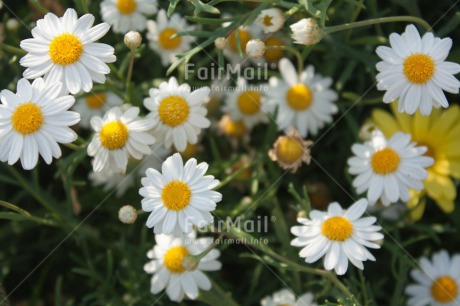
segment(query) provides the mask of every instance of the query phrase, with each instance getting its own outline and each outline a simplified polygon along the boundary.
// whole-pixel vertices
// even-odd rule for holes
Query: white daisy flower
[[[171,39],[171,36],[181,32],[193,31],[195,26],[188,25],[185,19],[180,16],[179,14],[175,13],[168,19],[165,11],[161,9],[158,13],[156,22],[151,20],[147,20],[147,26],[148,32],[146,36],[150,42],[149,47],[160,55],[163,65],[166,66],[176,61],[177,59],[176,55],[183,52],[190,50],[191,44],[194,40],[192,36],[189,35],[177,36]]]
[[[63,17],[59,18],[51,13],[47,13],[43,19],[37,21],[37,26],[31,30],[33,38],[22,40],[19,46],[29,53],[20,59],[20,64],[27,68],[22,75],[30,80],[42,76],[51,83],[61,81],[70,93],[76,94],[81,90],[88,92],[92,89],[93,82],[104,83],[106,74],[110,73],[110,68],[105,64],[115,62],[114,48],[108,45],[95,42],[107,33],[110,26],[104,23],[92,27],[94,20],[94,15],[86,14],[78,19],[75,10],[67,9]]]
[[[191,87],[187,84],[179,85],[175,78],[171,77],[168,82],[161,83],[158,89],[154,88],[150,89],[149,93],[149,97],[144,99],[144,106],[150,111],[149,118],[156,125],[155,132],[159,139],[163,139],[165,147],[170,148],[173,143],[175,147],[179,152],[185,150],[187,143],[195,144],[198,140],[198,136],[201,129],[210,127],[210,121],[206,118],[207,110],[205,106],[209,99],[210,89],[207,87],[203,87],[191,92]]]
[[[129,31],[143,31],[146,27],[147,20],[144,15],[151,15],[157,12],[157,0],[105,0],[101,2],[101,15],[103,21],[111,25],[115,33],[125,34]]]
[[[407,286],[406,290],[406,294],[410,296],[406,305],[413,306],[425,305],[434,306],[453,306],[460,305],[460,297],[459,293],[460,283],[460,255],[455,253],[452,257],[444,250],[434,254],[431,261],[425,257],[422,257],[419,262],[421,269],[413,269],[410,274],[417,283]]]
[[[139,191],[140,195],[144,197],[142,201],[142,209],[147,212],[151,212],[146,224],[149,228],[154,227],[154,233],[173,234],[177,236],[183,233],[191,233],[193,224],[201,228],[213,221],[213,217],[210,212],[215,210],[217,202],[221,202],[222,196],[219,192],[211,190],[219,184],[219,180],[210,175],[205,175],[208,165],[207,163],[203,162],[197,165],[197,160],[193,158],[188,160],[184,166],[180,153],[176,153],[164,161],[162,168],[162,173],[152,168],[146,170],[147,177],[142,178],[141,182],[143,186]]]
[[[304,138],[310,133],[316,135],[319,129],[324,127],[325,123],[332,123],[332,115],[336,113],[338,109],[334,103],[338,98],[337,92],[329,88],[333,81],[330,77],[323,78],[320,74],[315,74],[313,66],[308,66],[298,77],[295,67],[288,59],[284,58],[279,61],[279,69],[283,79],[274,77],[270,78],[268,91],[266,95],[269,104],[273,110],[278,106],[277,122],[279,130],[283,130],[292,127],[296,128]]]
[[[422,181],[426,179],[428,175],[426,168],[431,166],[434,162],[433,158],[424,155],[427,151],[427,147],[421,146],[416,146],[415,142],[411,142],[411,135],[399,132],[392,136],[388,141],[380,131],[375,131],[372,135],[372,139],[364,144],[354,144],[351,149],[355,155],[348,159],[349,173],[357,176],[353,181],[353,185],[356,189],[359,195],[367,190],[367,197],[371,205],[376,203],[379,198],[384,205],[396,202],[400,199],[406,203],[409,199],[409,188],[416,190],[422,190],[424,186]]]
[[[46,82],[41,78],[36,78],[31,85],[27,79],[21,79],[17,82],[17,94],[5,89],[0,92],[1,103],[0,108],[0,160],[12,165],[20,159],[23,168],[27,170],[33,169],[37,164],[39,154],[48,165],[52,162],[53,157],[57,159],[62,155],[58,143],[70,143],[77,139],[77,134],[69,127],[78,123],[81,119],[79,114],[68,110],[75,102],[74,96],[63,95],[62,83],[58,82],[52,83]]]
[[[227,45],[224,50],[224,54],[230,62],[233,67],[244,66],[248,66],[251,62],[255,63],[259,63],[263,62],[263,59],[253,59],[246,55],[246,48],[247,44],[250,40],[257,39],[261,39],[262,35],[261,28],[254,24],[249,25],[251,26],[243,26],[239,27],[237,31],[232,31],[227,38]],[[241,57],[238,48],[237,36],[237,32],[240,44],[239,45],[242,52],[243,57]]]
[[[140,161],[129,159],[126,173],[120,173],[114,172],[111,168],[107,168],[101,172],[97,172],[91,171],[88,177],[91,181],[93,186],[102,186],[104,192],[108,192],[116,188],[116,196],[120,197],[124,195],[128,189],[134,186],[135,178],[143,176],[148,168],[161,169],[161,166],[166,156],[170,154],[171,150],[165,148],[161,145],[156,144],[151,147],[152,153]]]
[[[209,279],[202,271],[215,271],[220,270],[222,265],[218,259],[220,255],[220,251],[214,248],[200,260],[196,267],[188,267],[186,262],[188,258],[194,258],[189,256],[197,256],[206,250],[213,242],[213,238],[195,238],[195,232],[189,235],[177,238],[173,236],[161,234],[155,236],[156,244],[152,249],[148,251],[147,257],[152,260],[144,266],[144,270],[149,274],[153,274],[151,281],[151,294],[157,294],[165,289],[170,300],[177,302],[182,301],[186,297],[192,300],[197,299],[200,289],[207,291],[211,289],[212,285]]]
[[[229,114],[232,119],[236,121],[242,120],[247,128],[251,128],[261,122],[268,123],[268,119],[263,108],[262,101],[263,101],[262,96],[263,85],[248,85],[244,78],[238,78],[236,85],[231,91],[227,91],[226,94],[225,104],[222,109],[225,113]]]
[[[123,104],[123,100],[114,93],[110,92],[104,92],[100,93],[92,93],[77,100],[73,110],[81,114],[81,120],[79,124],[84,128],[90,128],[90,119],[94,116],[103,116],[105,112],[112,107],[119,106]]]
[[[312,293],[306,293],[302,295],[297,299],[294,293],[288,289],[283,289],[276,292],[271,296],[264,297],[261,301],[261,306],[277,306],[281,305],[292,306],[318,306],[314,301],[314,297]]]
[[[367,207],[368,203],[366,199],[360,199],[345,211],[338,203],[331,203],[328,207],[328,211],[324,212],[316,210],[310,211],[310,219],[302,218],[296,220],[304,226],[295,226],[291,228],[291,233],[298,237],[291,241],[291,246],[302,247],[299,256],[306,259],[304,260],[308,263],[316,262],[325,254],[324,265],[325,270],[330,270],[334,269],[338,275],[342,275],[346,273],[348,266],[348,261],[358,268],[364,270],[363,262],[367,260],[375,261],[375,257],[365,247],[377,249],[381,247],[373,242],[383,239],[383,235],[378,232],[382,227],[373,225],[376,221],[376,217],[369,217],[361,218]]]
[[[255,23],[262,27],[265,33],[272,33],[277,31],[283,27],[285,20],[284,12],[281,9],[277,8],[270,8],[268,9],[262,10],[258,16],[255,21]]]
[[[455,94],[459,94],[460,83],[453,75],[460,72],[460,64],[445,61],[452,46],[452,40],[448,38],[441,39],[436,37],[430,32],[425,33],[422,38],[414,25],[408,25],[402,35],[392,33],[389,38],[391,47],[379,46],[376,51],[379,56],[383,61],[379,62],[376,67],[379,72],[376,77],[378,82],[377,88],[386,92],[383,98],[383,102],[390,103],[397,99],[399,112],[405,112],[413,115],[418,108],[423,115],[430,115],[433,106],[437,108],[442,107],[447,108],[449,104],[442,90]]]
[[[115,107],[107,111],[103,118],[95,115],[90,122],[92,129],[96,132],[92,140],[87,149],[88,155],[94,157],[93,172],[100,172],[110,168],[113,172],[125,173],[128,162],[128,157],[132,157],[135,159],[142,159],[143,155],[147,155],[151,154],[151,150],[149,146],[155,142],[155,138],[146,132],[153,128],[153,124],[152,120],[142,119],[138,117],[140,111],[138,107],[130,107],[123,111],[119,107]]]

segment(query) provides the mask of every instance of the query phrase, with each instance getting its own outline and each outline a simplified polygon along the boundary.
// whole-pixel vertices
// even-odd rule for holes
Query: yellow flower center
[[[244,92],[240,94],[237,100],[237,104],[239,109],[243,114],[248,115],[253,115],[259,112],[260,108],[260,93],[256,91],[249,90]]]
[[[19,105],[14,111],[11,118],[11,122],[13,127],[17,132],[21,134],[26,135],[33,133],[40,129],[43,123],[43,115],[41,110],[39,106],[32,102],[28,102]]]
[[[291,108],[292,108],[299,111],[304,110],[311,106],[313,99],[313,94],[308,86],[303,84],[297,84],[293,86],[288,90],[286,99]]]
[[[168,209],[173,210],[177,210],[175,211],[181,210],[189,204],[191,196],[191,191],[189,187],[186,183],[179,181],[171,181],[163,187],[161,196],[164,204]]]
[[[268,62],[272,63],[276,63],[282,58],[284,53],[282,49],[276,48],[277,49],[272,49],[268,50],[264,53],[264,57]],[[265,40],[265,45],[268,46],[280,46],[284,45],[283,41],[280,39],[276,37],[269,37],[269,38]]]
[[[242,52],[245,53],[246,51],[246,44],[251,40],[251,36],[249,32],[245,30],[240,29],[239,31],[238,29],[238,34],[240,42],[240,47]],[[229,35],[228,40],[228,42],[230,47],[233,52],[238,52],[237,42],[236,37],[235,31],[234,31]]]
[[[223,128],[222,128],[224,133],[229,136],[232,137],[238,138],[242,137],[247,134],[248,131],[243,121],[242,120],[236,121],[234,121],[229,118],[228,119],[224,121]]]
[[[452,301],[456,298],[458,293],[458,289],[456,281],[452,278],[448,276],[443,276],[436,279],[433,284],[431,288],[431,293],[433,298],[437,301],[441,303],[447,303]]]
[[[166,28],[160,33],[159,38],[159,42],[163,47],[165,49],[170,50],[175,49],[179,47],[181,43],[181,37],[177,36],[171,39],[171,36],[176,34],[177,30],[173,28]]]
[[[128,129],[127,129],[126,125],[119,121],[114,121],[109,123],[108,123],[103,126],[99,136],[101,142],[104,147],[110,150],[115,150],[123,148],[128,139],[129,133]]]
[[[266,15],[265,15],[263,19],[263,24],[268,27],[273,25],[272,20],[272,16]]]
[[[375,152],[371,159],[371,164],[374,171],[376,173],[385,175],[391,173],[395,172],[398,168],[399,163],[400,159],[399,155],[393,149],[389,148],[385,148],[381,150],[376,152]]]
[[[57,36],[53,39],[49,45],[49,55],[53,63],[64,66],[77,62],[81,56],[83,52],[83,45],[78,37],[73,34],[68,33],[64,33]]]
[[[350,221],[343,217],[337,216],[327,219],[322,225],[322,234],[326,236],[328,239],[336,241],[344,241],[351,237],[353,230],[353,226]]]
[[[169,271],[173,273],[181,273],[185,271],[186,270],[183,266],[183,262],[185,258],[185,257],[189,255],[189,253],[186,247],[182,246],[178,246],[172,248],[167,251],[164,257],[164,264]]]
[[[302,145],[295,140],[290,137],[286,136],[281,139],[278,143],[276,147],[276,155],[279,160],[287,164],[292,164],[299,160],[302,156],[304,152]]]
[[[160,120],[165,124],[174,127],[180,125],[186,121],[189,115],[190,110],[188,105],[185,99],[179,96],[169,96],[162,100],[158,109]]]
[[[85,101],[86,101],[87,106],[92,109],[97,109],[101,108],[104,104],[106,100],[106,94],[102,93],[98,93],[100,94],[94,94],[87,97]]]
[[[116,5],[119,12],[126,15],[130,14],[136,10],[137,6],[136,0],[117,0]]]
[[[429,55],[417,53],[407,57],[404,62],[403,67],[403,72],[407,79],[412,83],[422,85],[420,84],[424,84],[431,79],[435,71],[435,63]]]

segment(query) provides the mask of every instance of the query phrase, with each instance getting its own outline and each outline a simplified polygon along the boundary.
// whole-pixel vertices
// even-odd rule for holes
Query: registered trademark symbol
[[[271,216],[270,218],[271,222],[275,222],[276,220],[276,216]]]
[[[270,64],[270,68],[272,69],[276,69],[276,65],[277,66],[275,63],[271,63],[273,64]],[[275,217],[275,219],[276,219],[276,218]]]

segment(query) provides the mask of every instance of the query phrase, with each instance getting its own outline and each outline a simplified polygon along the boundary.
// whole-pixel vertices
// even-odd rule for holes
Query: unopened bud
[[[126,46],[130,49],[135,49],[139,47],[142,42],[142,37],[139,32],[133,31],[131,31],[124,35],[124,42]]]
[[[265,52],[265,43],[259,39],[253,39],[248,42],[246,46],[246,52],[248,56],[254,59],[257,59],[263,56]]]
[[[6,28],[11,31],[15,31],[18,30],[18,29],[20,25],[17,19],[13,18],[9,19],[6,23]]]
[[[226,48],[227,44],[227,39],[224,37],[219,37],[215,40],[214,44],[215,42],[215,47],[220,50],[224,50]]]
[[[137,212],[135,208],[133,206],[129,205],[124,205],[126,206],[121,207],[118,213],[118,217],[121,222],[125,224],[131,224],[135,222],[137,218]]]
[[[294,39],[294,43],[308,45],[312,45],[316,44],[322,40],[323,34],[323,30],[318,24],[316,20],[312,18],[305,18],[290,26],[292,32],[292,38]]]

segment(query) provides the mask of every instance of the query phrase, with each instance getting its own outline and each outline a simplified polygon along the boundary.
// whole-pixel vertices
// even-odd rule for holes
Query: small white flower
[[[37,21],[37,26],[31,30],[33,38],[22,40],[19,46],[29,53],[20,59],[20,64],[27,68],[22,75],[28,79],[34,79],[41,76],[51,84],[58,81],[63,83],[70,93],[76,94],[81,90],[88,92],[92,89],[93,82],[104,83],[106,79],[105,75],[110,73],[110,68],[105,64],[115,62],[114,48],[109,45],[95,42],[106,34],[110,28],[108,24],[102,23],[92,27],[94,20],[94,15],[86,14],[78,19],[75,10],[67,9],[63,17],[59,18],[51,13],[47,13],[43,19]]]
[[[142,41],[142,37],[140,33],[135,31],[131,31],[127,33],[126,33],[124,37],[124,42],[126,46],[130,49],[135,49],[139,47],[141,45]]]
[[[348,160],[349,169],[349,173],[357,176],[353,181],[353,185],[356,189],[359,195],[367,190],[367,197],[370,203],[373,204],[380,199],[384,205],[396,202],[400,199],[406,203],[409,199],[409,188],[416,190],[423,190],[423,180],[427,179],[428,173],[425,169],[434,163],[433,158],[424,155],[427,151],[427,147],[421,146],[417,147],[415,142],[411,142],[411,135],[399,132],[394,135],[387,141],[381,132],[377,130],[373,132],[371,140],[362,144],[354,144],[351,149],[356,156],[352,157]]]
[[[291,245],[302,248],[299,254],[307,263],[311,263],[315,262],[325,255],[324,266],[325,270],[330,270],[334,269],[338,275],[342,275],[346,273],[348,266],[348,261],[358,268],[364,270],[363,262],[367,260],[375,261],[375,257],[365,247],[377,249],[381,247],[373,242],[383,239],[383,235],[378,232],[382,227],[373,225],[376,221],[376,217],[369,217],[361,218],[367,207],[368,203],[366,199],[360,199],[346,210],[342,209],[338,203],[330,203],[327,213],[313,209],[310,213],[310,219],[302,218],[296,220],[304,226],[295,226],[291,228],[291,233],[298,237],[292,240]]]
[[[268,9],[262,10],[258,16],[255,21],[256,24],[260,25],[263,29],[265,33],[272,33],[277,31],[283,27],[285,20],[284,12],[281,10],[277,8],[270,8]]]
[[[0,104],[0,160],[12,165],[20,159],[23,168],[27,170],[33,169],[37,164],[39,154],[48,165],[52,162],[53,157],[57,159],[62,155],[58,143],[70,143],[77,139],[77,134],[69,127],[80,122],[80,114],[67,110],[76,102],[72,95],[62,95],[62,83],[58,82],[52,83],[46,82],[41,78],[37,78],[31,85],[27,79],[20,79],[17,84],[17,94],[5,89],[0,94],[2,104]]]
[[[270,78],[268,91],[266,95],[268,102],[273,110],[278,106],[278,111],[277,120],[279,131],[292,127],[296,128],[304,138],[310,133],[315,136],[319,129],[325,126],[323,124],[332,122],[332,115],[337,112],[338,108],[334,103],[338,98],[337,92],[329,88],[333,81],[330,77],[323,78],[320,74],[315,74],[313,66],[309,66],[298,76],[295,67],[288,59],[284,58],[279,61],[279,69],[283,79],[279,79],[275,77]]]
[[[156,126],[155,133],[159,139],[164,140],[164,144],[166,148],[170,148],[173,143],[175,147],[179,152],[185,150],[187,143],[195,144],[198,140],[198,136],[201,129],[210,127],[210,121],[206,118],[207,110],[204,105],[208,102],[210,91],[209,87],[203,87],[191,92],[191,87],[187,84],[179,85],[174,77],[171,77],[168,82],[161,83],[158,89],[154,88],[150,89],[149,93],[149,97],[144,99],[144,106],[150,111],[149,118]]]
[[[265,52],[265,46],[264,42],[259,39],[253,39],[248,42],[246,46],[246,53],[250,58],[255,59],[261,58],[264,54]]]
[[[88,95],[77,100],[76,104],[73,108],[76,112],[80,113],[81,117],[80,125],[84,128],[90,128],[90,119],[94,116],[103,116],[106,111],[111,108],[115,106],[120,106],[123,102],[121,98],[114,93],[110,92],[105,92],[101,93],[92,93]]]
[[[276,292],[271,296],[264,297],[261,301],[261,306],[277,306],[281,305],[294,306],[318,306],[314,301],[314,297],[312,293],[306,293],[302,295],[297,299],[294,293],[288,289],[283,289]]]
[[[150,15],[157,12],[157,0],[105,0],[101,2],[101,15],[104,22],[106,22],[112,26],[114,32],[123,34],[129,31],[143,31],[146,27],[147,20],[144,15]]]
[[[151,20],[147,21],[147,27],[148,31],[147,38],[150,42],[149,47],[160,55],[163,65],[165,66],[172,63],[177,60],[176,54],[190,50],[191,43],[193,42],[193,37],[189,35],[177,36],[171,39],[172,36],[180,32],[194,31],[194,26],[188,25],[185,19],[182,18],[179,14],[175,13],[168,19],[165,11],[161,9],[158,13],[156,22]]]
[[[103,186],[103,192],[109,192],[116,188],[116,196],[119,197],[123,196],[129,188],[133,187],[137,178],[143,176],[148,168],[161,169],[161,166],[164,160],[172,151],[164,148],[162,145],[155,144],[151,147],[152,153],[144,158],[142,161],[137,161],[132,159],[128,161],[128,164],[126,173],[120,173],[114,172],[111,168],[107,168],[100,172],[91,171],[88,177],[91,181],[93,186]]]
[[[92,140],[87,149],[88,155],[94,157],[93,168],[93,172],[100,172],[110,168],[113,172],[125,173],[128,162],[128,157],[132,157],[136,159],[140,159],[145,155],[151,154],[151,150],[149,146],[155,142],[155,138],[146,132],[153,128],[153,123],[151,120],[141,119],[138,116],[140,111],[138,107],[129,107],[126,111],[122,111],[119,107],[115,107],[106,112],[105,117],[94,116],[90,122],[92,129],[96,132]]]
[[[321,28],[318,24],[316,20],[312,18],[305,18],[295,23],[290,26],[292,33],[292,38],[294,39],[294,43],[298,44],[311,45],[318,44],[316,43],[320,42],[323,36],[323,32]]]
[[[407,302],[409,306],[427,305],[434,306],[455,306],[460,304],[460,298],[459,294],[460,284],[460,255],[455,253],[452,257],[444,250],[434,254],[431,262],[427,257],[422,257],[419,262],[421,268],[412,270],[410,274],[416,283],[406,287],[406,294],[410,296]]]
[[[448,38],[441,39],[436,37],[430,32],[425,33],[422,38],[414,25],[408,25],[402,35],[392,33],[389,38],[391,47],[379,46],[376,51],[379,56],[383,61],[379,62],[376,67],[379,72],[376,77],[378,82],[377,88],[386,92],[382,101],[389,104],[398,98],[398,110],[413,115],[418,108],[425,117],[430,114],[433,106],[437,108],[442,107],[447,108],[449,104],[442,90],[455,94],[459,94],[460,83],[453,75],[460,73],[460,65],[456,63],[445,61],[452,46],[452,40]]]
[[[151,261],[144,265],[144,270],[149,274],[153,274],[150,290],[152,294],[157,294],[165,289],[170,300],[177,302],[182,301],[185,296],[192,300],[197,299],[200,290],[207,291],[211,289],[212,285],[209,279],[202,271],[215,271],[220,270],[222,265],[218,260],[220,253],[218,249],[213,249],[202,258],[196,267],[192,268],[187,268],[185,262],[189,256],[197,256],[207,249],[213,242],[213,238],[195,238],[195,232],[189,235],[177,238],[169,235],[155,235],[156,244],[152,249],[148,251],[147,256]]]
[[[193,158],[188,160],[185,166],[179,153],[175,153],[164,162],[162,166],[162,173],[152,168],[146,170],[147,177],[142,178],[141,182],[143,186],[139,191],[140,195],[144,197],[142,201],[142,209],[151,213],[146,223],[149,228],[154,227],[154,232],[157,233],[173,234],[177,236],[183,233],[191,233],[193,224],[200,228],[205,226],[213,221],[213,217],[210,212],[215,210],[217,202],[221,202],[222,196],[219,192],[211,190],[219,184],[219,180],[210,175],[205,175],[208,165],[204,162],[197,165],[197,161]]]
[[[263,100],[262,95],[262,85],[248,85],[244,78],[238,78],[236,85],[232,91],[227,91],[226,94],[225,104],[222,109],[225,113],[229,114],[233,121],[237,121],[242,120],[247,128],[251,128],[261,122],[269,122],[262,104]]]

